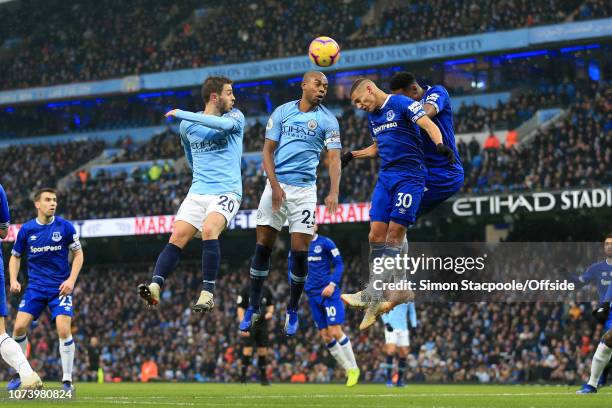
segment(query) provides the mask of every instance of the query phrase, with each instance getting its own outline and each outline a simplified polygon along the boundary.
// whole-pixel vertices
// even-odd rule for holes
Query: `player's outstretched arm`
[[[279,142],[266,138],[264,143],[263,152],[263,166],[272,189],[272,206],[274,211],[278,211],[282,203],[286,198],[285,193],[277,179],[275,171],[274,154]]]
[[[165,114],[166,117],[173,117],[195,123],[217,130],[229,131],[235,128],[235,121],[231,118],[192,112],[180,110],[181,109],[173,109]]]
[[[77,249],[79,250],[73,251],[73,257],[72,266],[70,276],[60,286],[60,296],[65,296],[71,294],[74,289],[77,279],[83,265],[84,261],[84,254],[82,249]]]
[[[419,118],[416,122],[418,126],[425,130],[428,134],[430,138],[436,146],[436,149],[438,153],[446,157],[450,163],[455,163],[455,156],[453,151],[449,146],[444,145],[442,135],[437,125],[426,115]]]
[[[373,144],[363,149],[351,151],[343,154],[341,160],[342,168],[346,167],[353,159],[365,159],[374,158],[378,156],[378,151],[377,144],[375,141]]]
[[[324,200],[328,210],[331,214],[335,214],[338,207],[339,185],[341,174],[340,149],[329,149],[328,152],[330,181],[331,185],[329,194]]]

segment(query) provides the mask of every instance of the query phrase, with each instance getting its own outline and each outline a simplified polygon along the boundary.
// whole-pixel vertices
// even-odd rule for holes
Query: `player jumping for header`
[[[215,287],[215,281],[220,265],[220,248],[218,238],[239,210],[242,192],[241,163],[244,124],[245,120],[243,114],[233,107],[235,100],[232,88],[232,81],[225,77],[207,77],[202,87],[202,97],[206,107],[203,112],[193,113],[176,109],[167,113],[166,117],[175,117],[182,120],[180,124],[180,136],[187,160],[193,171],[193,181],[187,196],[179,208],[169,242],[158,257],[150,284],[141,284],[138,288],[139,294],[149,305],[154,306],[159,303],[161,289],[170,273],[176,268],[182,251],[190,240],[200,232],[202,237],[202,262],[203,286],[198,300],[192,308],[197,312],[209,312],[214,306],[213,295]]]
[[[325,146],[328,150],[331,187],[325,203],[329,212],[335,215],[338,205],[340,174],[340,152],[341,146],[338,122],[333,113],[321,104],[328,90],[328,80],[322,72],[310,71],[305,74],[302,81],[302,96],[300,100],[292,101],[277,107],[267,123],[265,144],[263,150],[263,163],[268,180],[260,201],[257,216],[257,242],[250,270],[250,304],[239,327],[241,331],[249,331],[254,320],[258,318],[261,289],[270,269],[270,256],[279,231],[287,220],[291,237],[292,269],[290,273],[290,297],[286,315],[285,332],[289,337],[295,335],[298,327],[298,306],[308,271],[308,248],[314,232],[317,196],[316,187],[316,172],[321,151]]]
[[[351,91],[351,99],[356,108],[367,111],[375,150],[381,158],[381,166],[372,198],[370,213],[371,227],[369,235],[370,249],[370,260],[372,264],[376,258],[387,257],[396,258],[400,253],[405,240],[407,228],[415,222],[422,200],[428,171],[424,162],[424,139],[419,128],[422,128],[434,144],[436,153],[449,162],[454,162],[454,151],[445,144],[439,128],[429,117],[419,102],[403,95],[390,95],[382,91],[369,79],[361,78],[354,82]],[[365,329],[374,323],[378,315],[385,312],[402,301],[410,300],[411,293],[401,299],[392,299],[391,303],[382,301],[382,291],[374,287],[376,280],[371,279],[365,297],[361,293],[341,296],[348,305],[367,303],[367,310],[359,329]],[[399,276],[404,272],[398,268],[390,268],[379,280],[386,283],[391,275]]]

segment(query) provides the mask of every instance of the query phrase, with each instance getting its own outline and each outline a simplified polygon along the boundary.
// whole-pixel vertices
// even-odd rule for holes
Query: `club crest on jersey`
[[[394,111],[392,110],[388,110],[386,116],[387,121],[392,121],[394,119],[395,115]]]
[[[53,231],[52,238],[51,238],[54,242],[58,242],[61,241],[62,237],[59,231],[55,231],[54,233]]]
[[[309,130],[313,130],[317,128],[318,125],[316,120],[312,119],[307,122],[307,126]]]
[[[314,252],[317,253],[321,253],[322,251],[322,247],[320,245],[316,245],[314,249]]]

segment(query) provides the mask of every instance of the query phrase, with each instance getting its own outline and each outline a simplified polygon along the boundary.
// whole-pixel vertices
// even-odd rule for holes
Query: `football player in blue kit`
[[[430,118],[419,101],[414,100],[404,95],[393,95],[383,92],[369,79],[362,78],[355,81],[351,90],[351,100],[356,107],[367,112],[374,144],[363,151],[351,152],[344,156],[344,164],[348,163],[352,158],[360,158],[380,156],[381,166],[372,197],[370,213],[371,226],[369,235],[371,264],[376,258],[387,257],[396,258],[402,251],[405,241],[407,228],[414,223],[418,215],[425,190],[428,171],[425,158],[425,133],[431,141],[436,155],[443,161],[450,163],[455,162],[455,150],[446,145],[440,129]],[[387,283],[390,275],[399,276],[403,273],[397,266],[386,271],[381,280],[371,280],[365,293],[343,294],[342,299],[351,306],[368,308],[359,329],[365,329],[375,322],[378,315],[387,311],[396,304],[411,299],[412,294],[408,292],[393,295],[403,297],[386,302],[382,302],[382,289],[375,287],[377,282]]]
[[[312,317],[321,337],[330,353],[345,371],[347,376],[346,386],[351,387],[357,384],[360,372],[356,362],[351,343],[349,339],[342,330],[341,326],[344,322],[345,313],[343,303],[340,297],[340,288],[344,267],[341,255],[335,244],[330,238],[319,235],[317,225],[313,227],[314,236],[309,246],[308,259],[308,274],[304,289],[308,297]],[[292,260],[290,254],[289,259],[289,270],[291,270]]]
[[[9,382],[8,390],[15,390],[20,386],[25,389],[34,389],[42,387],[42,382],[37,373],[35,373],[27,360],[25,353],[20,347],[16,341],[6,333],[5,319],[8,314],[7,307],[4,276],[4,266],[2,253],[0,250],[0,354],[3,360],[16,371],[16,379],[24,379],[22,380],[13,380]],[[4,188],[0,184],[0,240],[6,238],[10,224],[10,214],[7,196]]]
[[[47,306],[51,313],[51,318],[55,322],[59,338],[59,351],[63,373],[62,382],[65,390],[72,390],[72,375],[75,351],[75,344],[72,337],[71,326],[73,315],[73,291],[84,261],[84,256],[78,235],[73,225],[68,221],[55,215],[57,207],[57,192],[51,188],[44,188],[34,193],[34,203],[37,210],[37,217],[25,223],[18,232],[9,263],[10,289],[12,293],[18,293],[22,290],[18,278],[22,256],[28,259],[28,285],[20,303],[14,327],[13,337],[25,353],[27,346],[27,331],[33,321],[38,319]],[[70,265],[70,253],[73,258]]]
[[[597,290],[600,297],[600,305],[594,312],[595,317],[604,325],[603,331],[604,335],[598,347],[592,360],[591,369],[591,374],[588,382],[583,385],[581,389],[576,392],[579,394],[588,394],[597,392],[597,388],[605,385],[610,369],[609,365],[612,354],[612,315],[610,312],[610,308],[612,300],[612,285],[610,284],[612,279],[612,234],[609,234],[604,241],[604,251],[607,258],[590,266],[587,271],[575,280],[577,284],[585,285],[591,282],[597,283]]]
[[[328,91],[328,80],[322,72],[310,71],[303,76],[301,99],[286,103],[276,108],[267,122],[263,158],[263,165],[268,180],[261,198],[257,214],[257,240],[250,270],[250,303],[239,326],[240,331],[249,331],[253,323],[259,316],[258,311],[262,287],[269,272],[271,255],[278,233],[287,221],[291,238],[292,267],[290,273],[290,297],[287,308],[284,330],[287,336],[294,336],[298,327],[298,305],[308,273],[308,250],[315,226],[317,194],[316,188],[317,168],[321,152],[325,147],[328,152],[330,190],[324,201],[330,213],[335,214],[337,210],[340,178],[340,153],[341,147],[339,125],[333,113],[321,104]]]

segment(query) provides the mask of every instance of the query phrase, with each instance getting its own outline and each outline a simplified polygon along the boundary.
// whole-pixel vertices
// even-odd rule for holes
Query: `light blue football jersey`
[[[382,315],[382,319],[384,323],[388,323],[395,329],[404,330],[408,330],[407,318],[410,317],[411,325],[412,328],[416,328],[417,326],[416,310],[413,302],[407,303],[409,304],[403,303],[396,306],[391,310],[387,313]]]
[[[316,172],[321,152],[324,146],[329,150],[334,149],[341,149],[340,134],[338,121],[331,111],[321,105],[308,112],[300,112],[299,107],[299,100],[283,104],[275,109],[267,124],[265,137],[279,143],[274,155],[275,171],[278,181],[290,185],[301,187],[308,187],[316,184]]]
[[[200,113],[195,114],[190,112],[179,111],[175,116],[182,120],[180,124],[180,135],[185,154],[193,172],[193,178],[189,193],[204,195],[215,195],[232,193],[241,198],[242,193],[241,161],[243,146],[243,137],[245,121],[244,115],[237,109],[233,109],[218,118],[211,118],[215,122],[225,122],[229,119],[232,123],[226,129],[208,127],[198,122],[198,116],[211,116]]]

